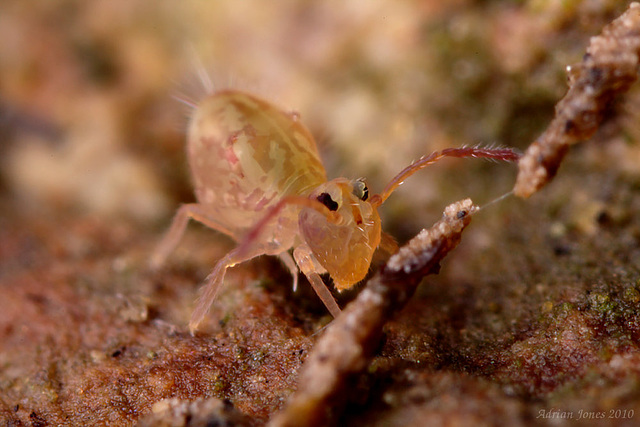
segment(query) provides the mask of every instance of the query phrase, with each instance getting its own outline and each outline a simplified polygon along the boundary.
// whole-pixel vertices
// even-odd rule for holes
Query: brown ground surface
[[[218,258],[233,247],[230,239],[193,225],[163,271],[149,273],[145,265],[178,203],[192,201],[183,151],[184,109],[171,95],[201,96],[194,57],[200,57],[218,86],[254,91],[286,108],[297,109],[316,136],[330,176],[367,177],[374,192],[412,160],[434,150],[466,144],[496,143],[525,149],[546,127],[566,89],[565,66],[580,61],[592,35],[625,9],[627,2],[605,1],[454,2],[422,1],[279,3],[263,9],[262,2],[74,1],[28,3],[8,0],[0,8],[0,48],[0,423],[10,425],[130,425],[144,419],[147,425],[222,422],[263,424],[283,407],[296,386],[297,373],[330,317],[305,282],[293,294],[288,273],[274,260],[263,258],[229,270],[224,290],[196,338],[188,335],[187,324],[199,285]],[[586,415],[603,425],[638,423],[640,403],[640,93],[635,86],[627,96],[618,100],[593,139],[570,150],[554,181],[527,201],[510,198],[476,215],[457,249],[444,261],[440,275],[427,278],[397,318],[386,325],[381,346],[342,404],[341,425],[499,425],[562,424]],[[384,228],[402,242],[437,220],[445,205],[468,196],[481,205],[513,187],[515,166],[472,160],[448,160],[411,178],[382,208]]]

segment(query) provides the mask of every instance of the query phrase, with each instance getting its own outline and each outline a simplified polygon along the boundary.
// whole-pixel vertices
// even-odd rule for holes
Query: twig
[[[423,230],[389,259],[388,263],[368,282],[366,287],[330,326],[319,340],[301,370],[298,380],[298,389],[292,396],[284,410],[271,421],[270,426],[308,426],[325,425],[332,416],[336,416],[350,380],[367,366],[379,341],[383,326],[393,314],[401,309],[412,295],[423,276],[438,273],[440,261],[459,243],[462,231],[470,222],[472,214],[478,209],[469,198],[450,205],[445,210],[442,219],[429,229]]]
[[[570,89],[565,96],[556,106],[556,115],[546,130],[535,142],[530,145],[519,162],[519,171],[514,191],[517,196],[526,198],[535,193],[554,177],[560,164],[570,145],[589,138],[595,133],[603,119],[604,114],[616,95],[626,92],[637,79],[640,49],[640,3],[632,3],[627,11],[604,28],[601,35],[592,38],[582,63],[568,67]]]

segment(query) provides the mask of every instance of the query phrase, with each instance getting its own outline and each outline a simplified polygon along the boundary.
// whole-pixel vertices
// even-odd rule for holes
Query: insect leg
[[[392,255],[397,252],[399,248],[398,244],[394,238],[394,237],[387,233],[383,231],[381,233],[381,240],[379,245],[379,249],[383,250],[385,252],[389,255]]]
[[[258,256],[264,254],[264,247],[258,246],[249,251],[244,251],[240,254],[238,248],[234,249],[218,261],[211,273],[207,277],[203,286],[200,291],[200,295],[197,300],[195,308],[190,320],[189,326],[191,334],[194,334],[198,326],[204,318],[222,285],[226,271],[229,268]]]
[[[234,236],[231,232],[209,218],[198,203],[182,205],[178,210],[169,229],[158,246],[156,248],[149,262],[151,268],[156,269],[162,266],[168,256],[178,244],[183,235],[189,220],[192,219],[201,223],[208,227],[219,231],[230,236]]]
[[[318,269],[315,262],[310,248],[305,245],[300,245],[294,249],[293,256],[300,269],[308,279],[313,288],[326,307],[334,318],[338,316],[341,312],[340,308],[333,297],[328,288],[318,273]]]
[[[278,255],[281,261],[283,262],[290,272],[293,278],[293,289],[294,293],[297,289],[298,281],[298,275],[299,271],[294,260],[289,252],[283,252]]]

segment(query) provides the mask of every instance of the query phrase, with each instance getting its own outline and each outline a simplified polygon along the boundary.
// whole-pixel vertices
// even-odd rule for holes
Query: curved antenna
[[[247,251],[251,244],[258,238],[265,227],[286,205],[297,205],[314,209],[326,217],[331,222],[336,222],[340,215],[336,212],[332,211],[319,201],[302,196],[289,195],[284,197],[268,210],[268,211],[253,227],[244,237],[238,246],[236,250],[237,255],[241,256]]]
[[[497,148],[463,147],[461,148],[448,148],[441,151],[437,151],[422,157],[405,168],[390,181],[381,193],[372,197],[370,203],[375,206],[379,206],[410,176],[416,172],[446,157],[455,157],[460,158],[469,157],[508,161],[517,161],[520,155],[510,148]]]

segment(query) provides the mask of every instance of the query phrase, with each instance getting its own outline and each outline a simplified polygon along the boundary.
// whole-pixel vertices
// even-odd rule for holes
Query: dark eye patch
[[[330,210],[335,212],[338,208],[338,203],[334,201],[328,193],[321,193],[317,198],[318,201],[324,205]]]
[[[363,178],[360,178],[351,182],[353,182],[353,194],[361,200],[364,201],[368,200],[369,192],[367,185]]]
[[[369,191],[367,187],[365,186],[363,190],[363,192],[361,198],[362,201],[366,201],[368,199]]]

